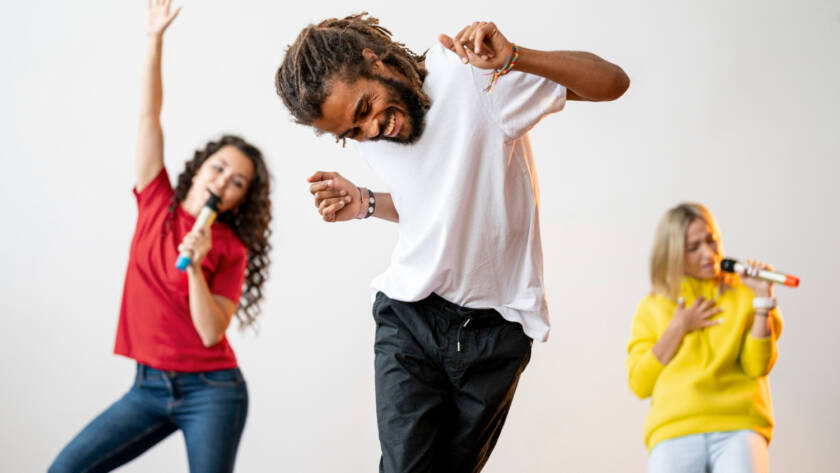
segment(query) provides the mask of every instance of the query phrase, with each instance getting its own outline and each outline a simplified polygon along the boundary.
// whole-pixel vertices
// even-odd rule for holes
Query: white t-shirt
[[[433,102],[427,113],[425,131],[414,145],[385,142],[358,142],[359,151],[388,188],[399,216],[399,238],[387,270],[372,281],[373,294],[380,290],[390,298],[408,302],[421,300],[433,292],[453,303],[470,308],[494,308],[507,320],[520,323],[529,337],[539,341],[546,341],[550,327],[544,288],[539,218],[539,190],[528,132],[544,115],[562,110],[567,90],[555,82],[535,75],[514,71],[500,78],[491,94],[481,92],[489,79],[486,71],[461,63],[457,55],[437,43],[427,53],[425,65],[428,72],[423,88]]]

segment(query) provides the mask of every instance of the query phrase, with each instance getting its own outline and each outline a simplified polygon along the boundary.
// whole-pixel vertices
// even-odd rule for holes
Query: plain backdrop
[[[683,200],[704,202],[717,217],[729,255],[762,259],[802,277],[800,289],[776,288],[786,323],[780,342],[780,358],[770,377],[777,424],[769,453],[774,472],[825,472],[840,464],[840,378],[837,367],[840,203],[836,191],[840,142],[840,5],[836,0],[652,1],[633,0],[478,2],[323,1],[319,2],[187,1],[163,41],[165,161],[173,179],[196,148],[223,132],[239,133],[265,150],[273,175],[273,260],[258,330],[228,331],[249,386],[252,403],[237,462],[237,471],[372,472],[379,461],[373,382],[373,333],[367,283],[388,264],[397,226],[380,220],[327,225],[316,213],[304,179],[316,170],[337,170],[358,184],[385,190],[354,150],[292,123],[273,87],[273,77],[287,47],[306,24],[367,9],[415,52],[431,47],[440,32],[453,34],[475,20],[493,20],[510,40],[531,48],[587,50],[621,65],[633,83],[621,100],[609,103],[569,103],[563,112],[543,120],[531,133],[540,180],[546,287],[554,330],[548,343],[536,345],[497,448],[485,472],[643,472],[647,461],[641,433],[649,402],[636,399],[626,385],[625,354],[634,307],[649,289],[647,263],[655,225],[665,210]],[[0,145],[2,149],[0,280],[3,328],[0,332],[0,471],[41,472],[83,426],[131,387],[135,363],[112,353],[125,267],[137,209],[131,193],[146,1],[4,1],[0,7]],[[183,440],[178,432],[121,471],[187,471]]]

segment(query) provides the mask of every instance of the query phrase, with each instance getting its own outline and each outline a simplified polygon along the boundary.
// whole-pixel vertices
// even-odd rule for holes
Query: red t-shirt
[[[157,369],[187,372],[207,371],[233,368],[237,366],[236,358],[226,337],[212,347],[205,348],[191,320],[187,275],[174,267],[178,256],[177,247],[196,221],[179,206],[168,227],[168,208],[174,193],[165,168],[140,192],[134,191],[138,204],[138,216],[127,268],[114,352]],[[226,224],[216,222],[211,226],[212,246],[202,263],[202,269],[212,294],[223,296],[238,304],[243,286],[247,264],[247,249]]]

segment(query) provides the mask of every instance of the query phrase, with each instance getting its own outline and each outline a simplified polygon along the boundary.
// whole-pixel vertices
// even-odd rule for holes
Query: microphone
[[[210,196],[205,203],[200,212],[195,222],[191,231],[195,232],[201,229],[210,227],[215,220],[221,200],[219,196],[210,191]],[[181,252],[176,262],[176,268],[183,272],[191,264],[192,252],[187,250]]]
[[[740,273],[746,269],[748,275],[769,281],[783,284],[790,287],[798,287],[800,280],[797,276],[764,269],[758,269],[756,274],[750,274],[748,265],[731,258],[724,258],[721,262],[721,270],[732,273]]]

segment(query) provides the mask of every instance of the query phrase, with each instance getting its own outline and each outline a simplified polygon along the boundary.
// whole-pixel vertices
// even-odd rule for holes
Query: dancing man
[[[358,149],[391,192],[368,191],[335,172],[317,172],[309,179],[316,206],[325,220],[333,222],[373,216],[399,223],[399,239],[388,269],[373,280],[375,322],[375,383],[382,472],[476,472],[482,469],[498,439],[520,376],[530,358],[532,338],[544,342],[550,329],[543,283],[537,181],[528,132],[543,116],[562,110],[567,100],[606,101],[621,97],[630,81],[620,67],[587,52],[532,50],[509,42],[492,22],[474,22],[452,37],[441,35],[438,43],[420,56],[394,40],[375,18],[362,14],[307,26],[289,48],[276,75],[276,89],[296,121],[343,140],[358,140]]]

